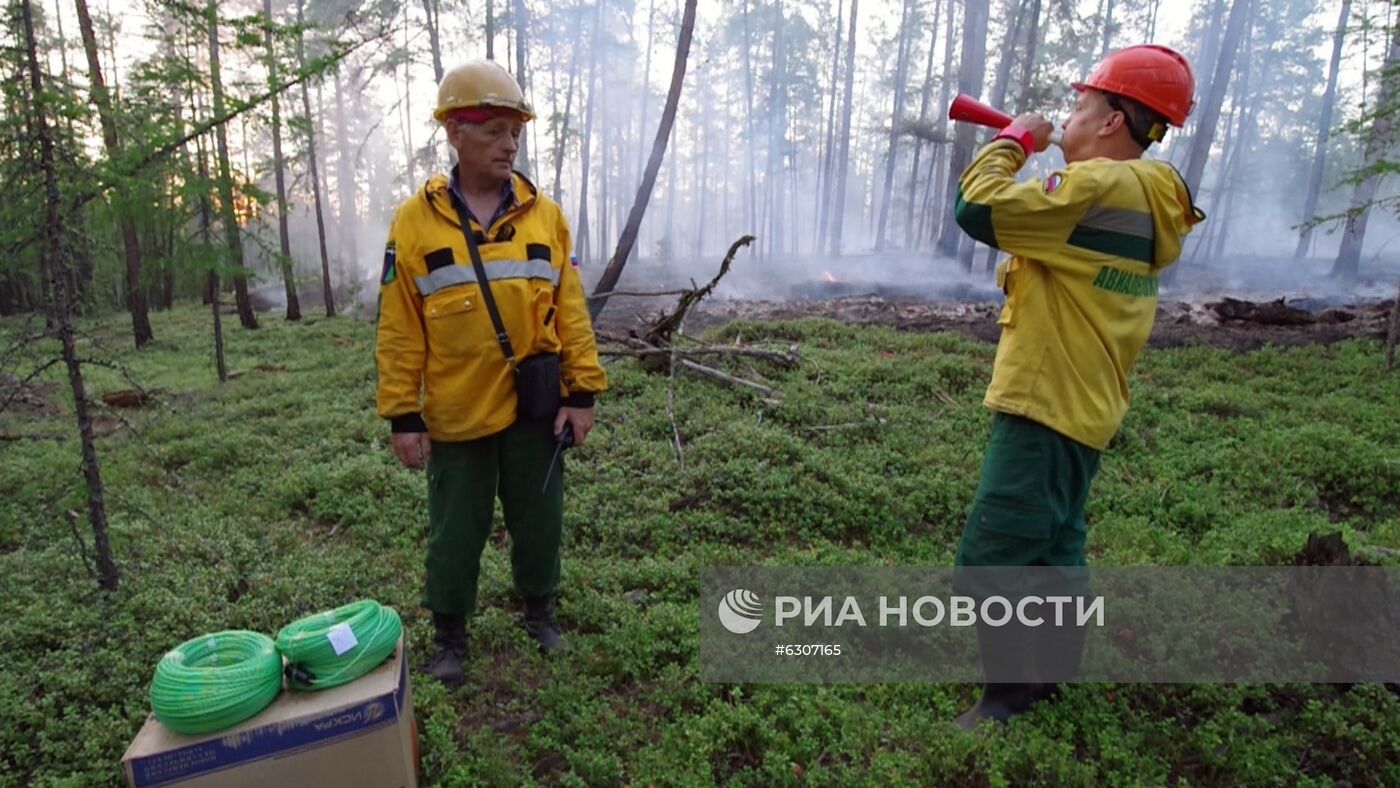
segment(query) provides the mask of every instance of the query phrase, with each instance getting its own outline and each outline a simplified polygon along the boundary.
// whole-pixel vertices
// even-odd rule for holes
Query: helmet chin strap
[[[1159,122],[1152,123],[1149,129],[1145,130],[1138,129],[1130,112],[1125,108],[1119,96],[1113,93],[1105,92],[1105,97],[1110,108],[1122,114],[1125,126],[1131,138],[1144,150],[1150,147],[1153,142],[1159,142],[1164,138],[1166,131],[1165,125]]]

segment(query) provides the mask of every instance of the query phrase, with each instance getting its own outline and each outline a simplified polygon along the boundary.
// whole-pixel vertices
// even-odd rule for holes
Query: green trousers
[[[430,520],[426,564],[426,590],[422,606],[441,614],[469,616],[476,612],[481,554],[492,530],[495,499],[499,496],[511,545],[512,572],[515,591],[527,598],[553,595],[560,580],[564,474],[562,454],[552,474],[548,473],[556,445],[550,421],[518,421],[506,430],[484,438],[462,442],[433,442],[427,470]]]
[[[956,566],[1085,566],[1084,548],[1087,528],[1083,513],[1090,486],[1099,466],[1100,452],[1078,443],[1033,420],[997,412],[994,417],[990,440],[983,460],[981,477],[955,558]]]

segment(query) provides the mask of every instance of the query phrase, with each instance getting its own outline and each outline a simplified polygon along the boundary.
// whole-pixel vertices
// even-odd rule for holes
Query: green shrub
[[[915,334],[803,320],[729,324],[711,338],[798,342],[804,363],[794,370],[763,370],[781,403],[682,374],[668,415],[667,380],[625,360],[608,364],[612,390],[599,401],[599,426],[585,446],[568,452],[565,569],[559,612],[574,647],[559,660],[542,660],[518,625],[504,534],[487,545],[467,686],[451,691],[413,676],[426,784],[889,785],[1400,785],[1400,699],[1385,687],[1077,686],[1006,728],[962,734],[947,722],[974,697],[966,685],[709,685],[698,682],[697,574],[718,564],[869,565],[950,563],[977,478],[990,418],[980,405],[994,348],[951,334]],[[373,414],[372,326],[340,318],[296,325],[270,319],[255,333],[225,324],[235,381],[214,382],[204,310],[186,307],[152,315],[160,342],[137,354],[115,336],[104,344],[142,384],[165,389],[157,406],[122,414],[129,424],[99,438],[121,589],[101,595],[82,564],[66,511],[87,537],[71,414],[38,418],[0,414],[0,428],[21,438],[0,446],[0,635],[1,785],[119,784],[119,756],[148,711],[147,684],[162,651],[199,633],[239,626],[270,633],[299,616],[369,595],[403,612],[412,659],[429,649],[432,627],[419,607],[426,511],[423,475],[398,467],[387,450],[387,429]],[[1286,564],[1311,532],[1342,530],[1351,546],[1394,561],[1400,542],[1400,443],[1393,403],[1400,401],[1400,376],[1383,374],[1379,343],[1357,340],[1330,347],[1233,353],[1197,348],[1145,353],[1133,380],[1134,405],[1104,460],[1088,507],[1090,559],[1095,564]],[[129,386],[122,374],[91,366],[93,393]],[[0,321],[0,343],[18,324]]]

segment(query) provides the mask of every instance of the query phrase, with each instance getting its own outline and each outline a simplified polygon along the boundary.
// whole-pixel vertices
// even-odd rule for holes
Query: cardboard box
[[[267,709],[236,727],[203,736],[186,736],[169,731],[151,714],[125,753],[121,763],[129,787],[176,786],[183,788],[229,788],[236,786],[312,788],[318,786],[381,788],[417,788],[417,740],[403,639],[391,658],[368,674],[346,685],[314,693],[285,689]]]

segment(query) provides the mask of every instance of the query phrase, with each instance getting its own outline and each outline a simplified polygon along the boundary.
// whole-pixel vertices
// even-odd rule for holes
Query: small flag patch
[[[1057,190],[1063,183],[1064,179],[1060,173],[1053,173],[1044,183],[1044,191],[1048,194]]]

